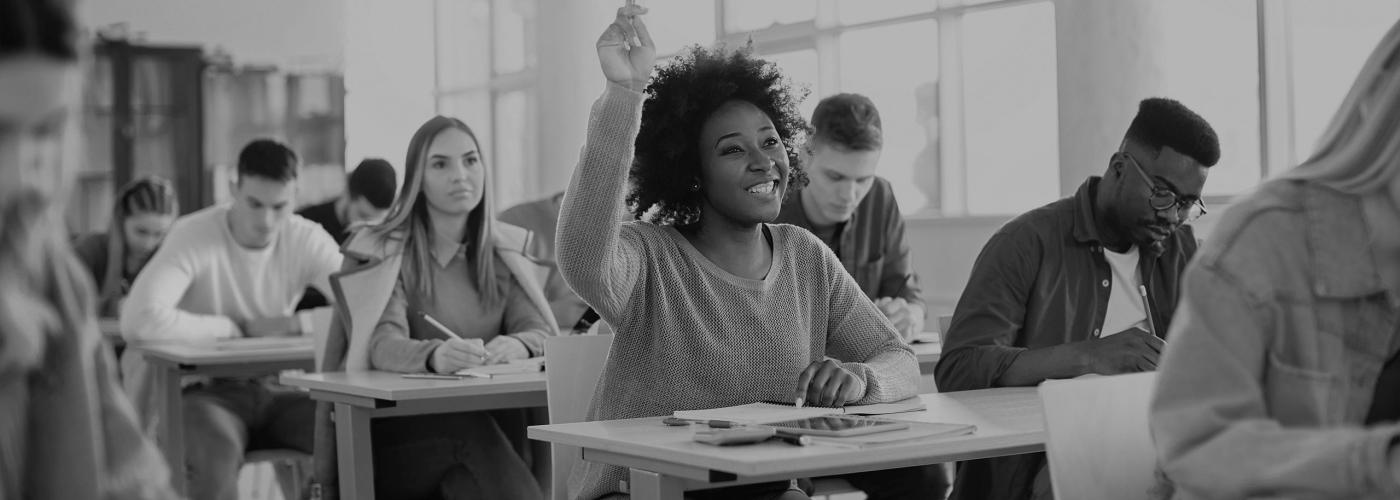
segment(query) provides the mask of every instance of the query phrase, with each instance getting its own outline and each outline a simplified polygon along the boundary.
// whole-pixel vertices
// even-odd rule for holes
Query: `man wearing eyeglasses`
[[[1204,119],[1173,99],[1153,98],[1143,100],[1117,152],[1110,154],[1106,174],[1088,178],[1073,195],[1014,218],[990,238],[973,266],[969,282],[957,304],[934,377],[943,392],[1006,386],[1034,386],[1046,380],[1071,378],[1087,374],[1119,374],[1154,370],[1178,299],[1181,275],[1198,246],[1188,223],[1206,212],[1200,196],[1210,167],[1217,163],[1220,153],[1216,133]],[[1043,453],[967,462],[959,468],[951,499],[1002,499],[1051,498],[1050,486]]]

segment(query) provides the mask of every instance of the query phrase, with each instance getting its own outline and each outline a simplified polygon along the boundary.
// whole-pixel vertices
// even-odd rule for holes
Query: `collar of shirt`
[[[1101,178],[1097,176],[1091,176],[1079,187],[1074,195],[1075,203],[1075,215],[1073,221],[1073,237],[1077,242],[1094,245],[1101,245],[1102,241],[1094,217],[1094,191]]]
[[[435,244],[432,250],[433,257],[435,261],[440,267],[445,268],[451,263],[454,258],[460,257],[465,258],[467,245],[463,242],[450,245],[446,244]]]

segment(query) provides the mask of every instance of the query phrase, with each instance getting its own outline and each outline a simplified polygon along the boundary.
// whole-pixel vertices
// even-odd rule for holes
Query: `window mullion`
[[[932,208],[939,209],[944,216],[963,216],[968,214],[968,193],[966,155],[962,37],[963,17],[959,12],[940,19],[938,26],[940,124],[939,122],[942,206]]]
[[[1296,164],[1294,143],[1293,80],[1291,68],[1292,54],[1288,7],[1288,2],[1258,0],[1259,40],[1261,155],[1261,179],[1282,171]]]

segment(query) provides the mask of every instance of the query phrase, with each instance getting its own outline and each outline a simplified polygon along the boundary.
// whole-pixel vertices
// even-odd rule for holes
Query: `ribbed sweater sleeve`
[[[560,272],[571,287],[606,319],[613,321],[619,317],[643,268],[643,246],[625,234],[620,223],[625,209],[624,201],[627,172],[633,158],[644,94],[610,84],[592,108],[585,146],[562,205],[556,237]]]

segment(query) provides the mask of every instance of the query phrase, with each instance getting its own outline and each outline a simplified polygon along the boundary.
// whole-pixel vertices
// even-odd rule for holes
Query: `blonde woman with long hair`
[[[462,369],[543,355],[545,338],[558,332],[552,313],[537,279],[544,272],[525,256],[526,231],[494,220],[489,163],[473,131],[459,119],[437,116],[422,124],[409,143],[402,190],[383,223],[359,229],[343,247],[346,268],[333,279],[338,311],[329,338],[324,370],[369,369],[409,373],[420,372],[452,373]],[[525,412],[516,410],[403,417],[375,422],[375,493],[388,498],[478,498],[533,499],[543,497],[531,470],[529,444],[524,434]],[[325,412],[318,420],[318,477],[323,493],[334,499],[336,479],[333,426]]]
[[[1175,486],[1174,499],[1268,497],[1273,498],[1400,499],[1400,313],[1400,26],[1392,27],[1366,62],[1311,158],[1239,200],[1225,215],[1187,271],[1182,301],[1171,327],[1151,411],[1152,429],[1162,469]]]
[[[131,406],[116,384],[111,354],[102,347],[95,320],[95,303],[90,280],[70,251],[61,214],[71,178],[65,163],[64,125],[78,105],[73,92],[78,76],[78,41],[70,3],[54,0],[0,0],[0,410],[0,499],[174,498],[169,485],[169,472],[153,444],[141,435]]]

